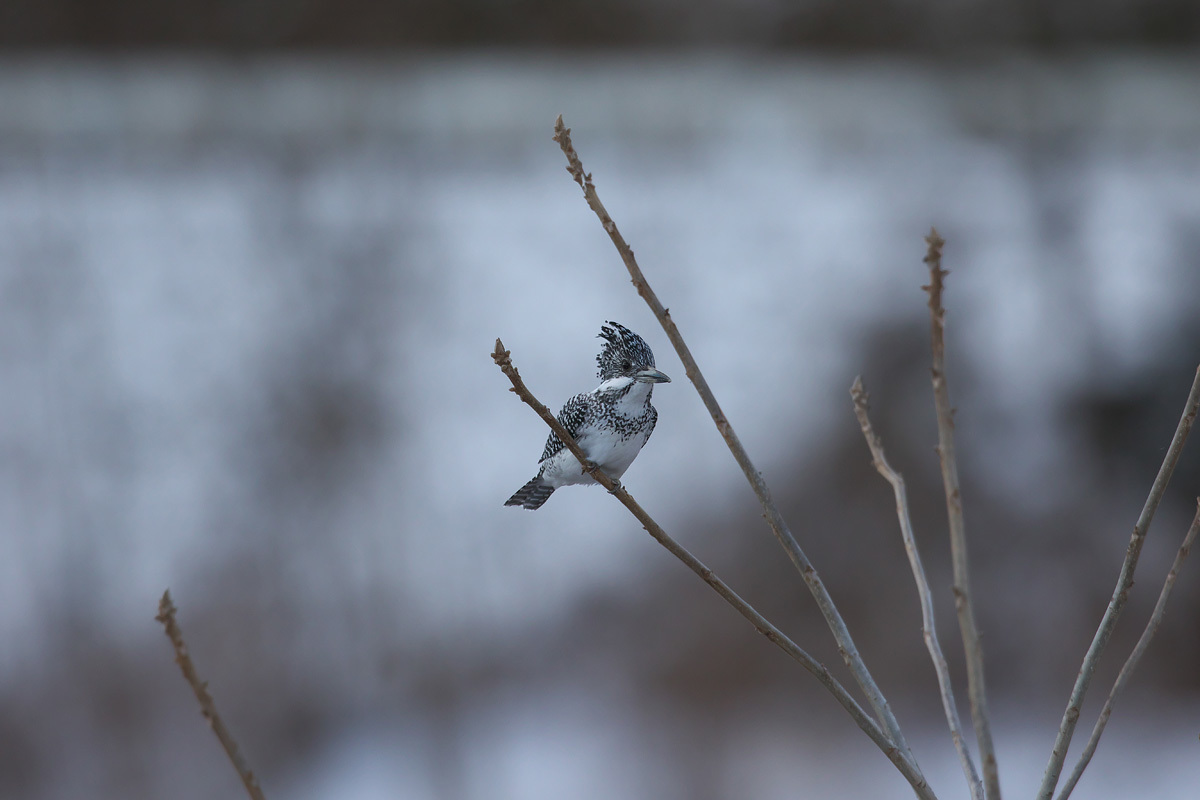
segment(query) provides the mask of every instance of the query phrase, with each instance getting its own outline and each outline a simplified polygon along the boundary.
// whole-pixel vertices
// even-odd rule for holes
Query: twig
[[[939,441],[938,449],[948,512],[956,610],[965,653],[971,711],[982,764],[984,788],[987,800],[1000,800],[1000,791],[998,771],[987,706],[982,645],[975,618],[969,582],[969,566],[954,437],[954,411],[950,404],[945,372],[944,312],[942,297],[946,272],[941,267],[943,240],[934,228],[926,238],[928,250],[924,260],[930,271],[930,284],[924,287],[929,294],[932,348],[932,375]]]
[[[175,660],[193,691],[200,706],[202,715],[209,723],[252,800],[264,800],[264,795],[253,772],[239,750],[237,744],[218,713],[214,702],[207,689],[207,683],[200,680],[189,655],[187,646],[175,617],[177,608],[173,605],[168,589],[162,596],[156,618],[163,625],[175,651]]]
[[[666,533],[620,484],[588,460],[581,448],[545,405],[539,402],[525,385],[501,341],[497,338],[493,359],[512,384],[511,390],[540,416],[579,461],[583,469],[612,494],[634,515],[652,537],[702,579],[746,619],[764,636],[816,677],[910,783],[917,796],[926,800],[935,800],[935,796],[917,767],[889,739],[879,726],[870,718],[849,693],[829,672],[827,668],[797,645],[738,595],[709,568]]]
[[[1083,700],[1100,658],[1126,602],[1133,583],[1133,576],[1148,529],[1195,420],[1200,402],[1200,368],[1198,368],[1182,415],[1173,438],[1133,531],[1113,594],[1083,661],[1067,705],[1038,796],[1038,800],[1050,800],[1055,790],[1080,713]]]
[[[1068,800],[1076,784],[1092,758],[1111,713],[1117,696],[1124,688],[1160,626],[1170,594],[1183,564],[1200,529],[1200,498],[1198,498],[1198,509],[1167,576],[1152,615],[1137,644],[1120,671],[1086,746],[1079,760],[1058,796],[1058,800]]]
[[[916,544],[903,476],[891,467],[884,452],[882,441],[875,431],[869,418],[868,394],[863,386],[861,377],[857,377],[850,390],[859,424],[870,450],[875,468],[892,486],[904,545],[916,584],[921,605],[924,639],[936,672],[944,711],[952,739],[960,760],[973,800],[984,800],[983,787],[962,733],[961,723],[953,692],[949,668],[938,638],[931,591]]]
[[[782,547],[801,574],[834,636],[843,660],[866,696],[877,717],[895,742],[916,768],[916,761],[891,709],[860,655],[846,625],[815,568],[797,542],[771,498],[765,481],[754,465],[719,405],[674,322],[649,285],[635,259],[634,254],[598,197],[590,174],[586,174],[560,114],[555,123],[554,141],[558,142],[568,161],[567,170],[583,190],[586,202],[596,215],[618,251],[640,296],[645,300],[662,326],[684,366],[687,377],[691,380],[730,450],[750,483],[764,511],[764,516]]]

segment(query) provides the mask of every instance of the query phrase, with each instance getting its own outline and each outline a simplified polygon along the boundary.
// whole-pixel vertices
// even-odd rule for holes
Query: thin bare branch
[[[1091,759],[1110,716],[1117,696],[1122,692],[1161,624],[1167,602],[1180,571],[1200,529],[1200,498],[1198,498],[1198,509],[1172,564],[1151,617],[1138,642],[1122,668],[1117,678],[1080,758],[1058,796],[1058,800],[1067,800]]]
[[[946,272],[941,267],[943,240],[934,228],[926,238],[928,249],[924,260],[930,270],[930,284],[924,287],[929,294],[929,307],[931,315],[932,375],[939,439],[938,449],[948,512],[956,610],[966,658],[970,706],[982,764],[984,789],[988,800],[1000,800],[999,778],[987,704],[982,645],[976,623],[969,581],[969,566],[954,437],[954,411],[950,404],[945,372],[945,313],[942,300]]]
[[[893,488],[898,519],[904,545],[916,584],[921,606],[924,639],[936,673],[944,711],[952,740],[959,757],[973,800],[984,800],[983,787],[962,733],[961,723],[953,692],[949,668],[937,634],[932,595],[915,540],[903,476],[892,468],[886,457],[881,439],[875,431],[869,418],[868,394],[863,386],[861,377],[857,377],[850,390],[859,424],[870,450],[875,468]]]
[[[772,499],[767,484],[752,462],[718,403],[676,325],[645,279],[632,251],[598,197],[590,174],[586,173],[570,138],[570,131],[559,116],[555,124],[554,141],[558,142],[568,161],[567,170],[582,188],[586,202],[596,215],[618,251],[640,296],[644,299],[662,326],[684,366],[687,377],[691,380],[730,450],[754,490],[773,533],[803,578],[836,640],[841,656],[868,700],[877,717],[892,739],[914,765],[916,761],[890,707],[859,653],[846,625],[818,573],[794,537]]]
[[[539,402],[525,385],[501,341],[497,339],[492,358],[512,384],[511,390],[540,416],[579,461],[583,469],[612,494],[633,514],[653,538],[709,585],[764,636],[816,677],[910,783],[917,796],[926,800],[935,800],[935,796],[914,762],[895,746],[885,733],[823,665],[797,645],[738,595],[709,568],[666,533],[620,484],[587,459],[581,448],[545,405]]]
[[[253,772],[239,750],[237,744],[218,713],[214,702],[207,689],[207,683],[200,680],[189,654],[187,646],[176,620],[176,609],[167,590],[162,596],[156,620],[162,624],[175,652],[175,660],[193,691],[200,706],[201,712],[214,732],[252,800],[264,800],[264,795]]]
[[[1107,644],[1118,619],[1127,602],[1135,570],[1146,535],[1162,496],[1177,463],[1200,406],[1200,368],[1198,368],[1182,415],[1171,443],[1132,534],[1113,594],[1083,661],[1067,705],[1038,796],[1038,800],[1050,800],[1054,793],[1081,710],[1083,700],[1101,656]]]

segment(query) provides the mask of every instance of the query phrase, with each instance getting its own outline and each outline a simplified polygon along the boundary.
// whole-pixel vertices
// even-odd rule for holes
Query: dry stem
[[[618,251],[640,296],[645,300],[660,323],[684,366],[687,377],[691,380],[730,450],[750,483],[764,511],[764,516],[782,547],[801,574],[837,642],[840,654],[867,698],[877,717],[887,730],[892,740],[905,754],[916,770],[916,761],[888,703],[866,666],[842,618],[821,578],[787,526],[771,497],[764,479],[755,467],[720,407],[676,325],[645,279],[632,251],[598,197],[590,174],[586,173],[570,138],[570,132],[559,115],[556,121],[554,139],[560,146],[568,161],[567,170],[583,190],[586,202],[596,215]]]
[[[1148,529],[1195,420],[1200,402],[1200,368],[1198,368],[1184,410],[1169,448],[1134,529],[1113,595],[1083,661],[1062,720],[1038,796],[1038,800],[1050,800],[1056,787],[1078,719],[1085,694],[1116,623],[1128,600],[1128,594],[1133,584],[1133,576]]]
[[[1198,510],[1169,571],[1151,617],[1134,649],[1122,668],[1117,678],[1083,752],[1079,760],[1058,796],[1058,800],[1067,800],[1093,755],[1112,711],[1117,696],[1124,688],[1159,627],[1165,612],[1165,607],[1182,566],[1200,529],[1200,498],[1198,498]]]
[[[954,438],[954,411],[950,404],[945,372],[944,312],[942,297],[946,272],[941,267],[943,240],[934,228],[926,238],[928,249],[925,260],[930,270],[930,284],[925,287],[929,294],[933,364],[932,375],[939,439],[938,449],[947,504],[953,568],[955,604],[966,657],[969,699],[982,764],[985,793],[988,800],[999,800],[1000,794],[998,771],[987,706],[982,645],[975,618],[969,580],[969,567]]]
[[[944,711],[952,740],[959,757],[973,800],[984,800],[983,788],[962,733],[960,718],[954,697],[949,668],[937,635],[931,588],[927,579],[915,540],[903,476],[891,467],[884,452],[882,441],[875,431],[869,418],[868,394],[862,384],[861,377],[857,377],[851,389],[856,415],[872,456],[874,466],[893,488],[898,519],[904,545],[916,584],[921,606],[924,639],[936,672]]]
[[[596,465],[591,463],[576,442],[545,405],[539,402],[524,384],[501,341],[497,339],[492,357],[501,370],[510,380],[514,392],[539,415],[579,461],[583,468],[622,503],[639,521],[651,536],[710,586],[762,634],[800,664],[820,681],[910,783],[917,796],[926,800],[935,800],[935,796],[914,762],[895,746],[881,729],[864,711],[849,693],[829,672],[826,667],[810,656],[738,595],[698,559],[666,533],[624,488]]]
[[[175,660],[193,691],[200,706],[202,715],[209,723],[252,800],[264,800],[264,795],[253,772],[239,750],[237,744],[218,713],[214,702],[207,689],[207,683],[201,681],[190,658],[185,640],[175,618],[176,611],[168,591],[164,591],[159,606],[159,612],[155,619],[163,625],[175,651]]]

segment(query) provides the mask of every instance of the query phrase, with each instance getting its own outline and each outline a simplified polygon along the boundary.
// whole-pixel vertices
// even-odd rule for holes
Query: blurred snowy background
[[[732,13],[717,3],[687,37],[643,18],[648,44],[743,45],[735,50],[410,49],[409,44],[563,44],[580,39],[565,23],[505,33],[499,4],[457,4],[496,31],[439,37],[385,17],[353,34],[276,2],[196,28],[124,24],[120,15],[71,28],[18,1],[0,24],[0,242],[0,796],[16,798],[235,798],[242,791],[180,677],[154,612],[169,585],[198,666],[271,798],[654,798],[911,797],[908,787],[814,681],[752,631],[600,490],[564,489],[535,515],[500,506],[534,472],[545,426],[510,394],[488,354],[500,335],[532,389],[550,406],[593,385],[599,324],[613,318],[644,334],[673,383],[655,392],[660,426],[624,482],[663,525],[820,659],[839,660],[812,602],[760,518],[753,497],[549,137],[561,112],[602,195],[841,608],[942,798],[966,796],[939,708],[888,487],[871,469],[846,390],[862,372],[892,462],[905,473],[953,667],[960,673],[929,383],[922,236],[935,224],[946,238],[951,374],[980,622],[984,632],[1003,783],[1009,797],[1029,796],[1040,777],[1072,679],[1109,595],[1134,521],[1178,419],[1200,348],[1200,58],[1149,46],[1193,35],[1191,7],[1154,4],[1173,24],[1128,24],[1136,4],[1116,3],[1078,28],[985,26],[997,2],[935,28],[860,40],[848,23],[786,28],[766,2],[720,37]],[[1189,563],[1162,628],[1075,796],[1190,798],[1200,783],[1200,581]],[[1200,493],[1200,456],[1192,444],[1152,529],[1135,592],[1085,712],[1082,736],[1143,624]],[[936,39],[1049,48],[917,53]],[[1108,41],[1105,26],[1125,31],[1139,49],[1062,49]],[[606,29],[589,44],[635,44]],[[266,23],[302,19],[286,36]]]

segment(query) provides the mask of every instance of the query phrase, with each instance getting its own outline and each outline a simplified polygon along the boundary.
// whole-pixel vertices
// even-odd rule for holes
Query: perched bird
[[[657,412],[650,402],[654,384],[670,382],[669,377],[656,369],[652,351],[641,337],[619,324],[607,321],[598,337],[606,341],[597,359],[600,386],[590,392],[579,394],[568,400],[558,415],[558,420],[577,442],[589,460],[616,481],[624,474],[652,433],[657,420]],[[551,433],[539,462],[539,473],[507,500],[505,505],[534,510],[543,505],[556,488],[567,485],[596,483],[556,434]]]

